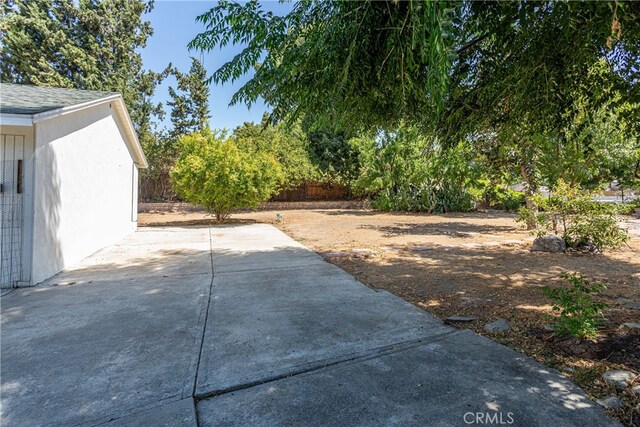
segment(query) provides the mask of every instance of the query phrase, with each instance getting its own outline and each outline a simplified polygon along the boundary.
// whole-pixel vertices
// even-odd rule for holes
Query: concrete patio
[[[171,426],[266,425],[412,425],[449,426],[479,424],[477,416],[500,417],[503,423],[526,426],[599,426],[616,424],[577,387],[557,372],[488,339],[443,325],[438,319],[386,292],[371,290],[272,226],[258,225],[143,229],[115,246],[100,251],[79,264],[36,287],[10,291],[2,297],[1,341],[2,425],[128,425]]]

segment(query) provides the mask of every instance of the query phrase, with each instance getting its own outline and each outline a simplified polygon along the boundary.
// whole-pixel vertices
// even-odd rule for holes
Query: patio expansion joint
[[[213,245],[211,231],[211,227],[208,228],[210,252],[211,274],[211,278],[208,289],[208,294],[203,323],[202,332],[200,336],[200,342],[198,352],[197,361],[195,365],[195,371],[193,385],[191,389],[191,397],[195,399],[196,390],[199,370],[203,352],[209,314],[212,307],[212,299],[214,279],[215,275],[214,266]],[[196,420],[198,420],[197,413],[196,409]]]
[[[276,271],[287,270],[306,269],[312,267],[316,265],[322,265],[325,263],[329,263],[325,260],[311,259],[308,263],[292,266],[277,266],[267,267],[253,268],[249,267],[249,268],[230,269],[222,271],[218,273],[219,275],[236,274],[240,273],[261,272]]]
[[[452,336],[465,333],[466,330],[453,329],[436,335],[432,335],[365,350],[345,355],[332,358],[318,360],[293,367],[293,369],[287,372],[266,377],[255,381],[239,384],[221,389],[214,389],[197,393],[194,391],[193,397],[196,404],[196,409],[199,401],[229,393],[296,376],[310,373],[341,364],[366,361],[395,353],[401,352],[415,348],[428,343],[434,343]]]

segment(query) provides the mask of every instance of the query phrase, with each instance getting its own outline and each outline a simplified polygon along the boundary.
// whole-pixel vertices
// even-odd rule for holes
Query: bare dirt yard
[[[602,380],[602,373],[611,369],[626,369],[640,374],[640,333],[620,327],[625,322],[640,322],[640,219],[626,218],[624,224],[632,237],[627,247],[601,254],[566,253],[556,254],[529,251],[534,237],[515,222],[515,215],[499,212],[436,215],[382,213],[361,209],[299,209],[295,210],[268,210],[234,215],[232,221],[271,223],[353,275],[368,286],[387,290],[444,320],[451,316],[473,317],[477,320],[453,323],[456,327],[469,328],[561,370],[597,399],[617,393]],[[607,304],[604,323],[597,339],[585,341],[556,337],[548,326],[554,322],[544,315],[554,314],[549,301],[540,288],[560,284],[559,274],[565,272],[582,272],[588,279],[606,284],[607,288],[598,298]],[[213,219],[202,212],[175,209],[171,211],[140,213],[140,226],[213,223]],[[640,426],[640,396],[630,388],[616,394],[625,403],[623,408],[608,411],[626,425]],[[498,319],[506,319],[512,328],[509,332],[496,334],[485,331],[484,325]],[[636,376],[634,385],[640,385],[640,376]],[[275,218],[278,212],[283,216],[282,220]]]

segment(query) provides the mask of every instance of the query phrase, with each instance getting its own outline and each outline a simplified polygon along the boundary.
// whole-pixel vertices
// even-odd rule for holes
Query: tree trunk
[[[524,161],[520,169],[525,185],[525,207],[529,210],[535,215],[538,213],[536,204],[533,198],[535,191],[533,180],[531,174],[531,170]],[[537,228],[536,221],[532,218],[526,221],[527,230],[532,230]]]

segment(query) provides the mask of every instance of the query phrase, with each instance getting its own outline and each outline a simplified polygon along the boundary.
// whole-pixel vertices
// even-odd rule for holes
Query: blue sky
[[[202,60],[209,75],[241,50],[242,46],[229,46],[206,53],[187,50],[187,43],[205,28],[194,19],[215,5],[215,1],[178,1],[156,0],[153,11],[144,17],[153,25],[154,33],[148,41],[146,47],[141,51],[145,68],[158,72],[163,70],[170,62],[183,72],[188,71],[191,62],[190,57],[194,56]],[[216,128],[227,128],[232,129],[246,121],[259,122],[267,108],[262,101],[254,105],[250,110],[244,105],[227,106],[233,94],[250,76],[246,76],[232,84],[218,85],[212,84],[210,88],[211,95],[209,101],[211,116],[211,127]],[[169,78],[156,90],[156,101],[165,102],[168,98],[168,85],[175,85],[175,79]],[[284,13],[291,8],[291,4],[281,4],[276,1],[267,1],[264,7],[277,13]],[[164,123],[169,124],[168,113]]]

